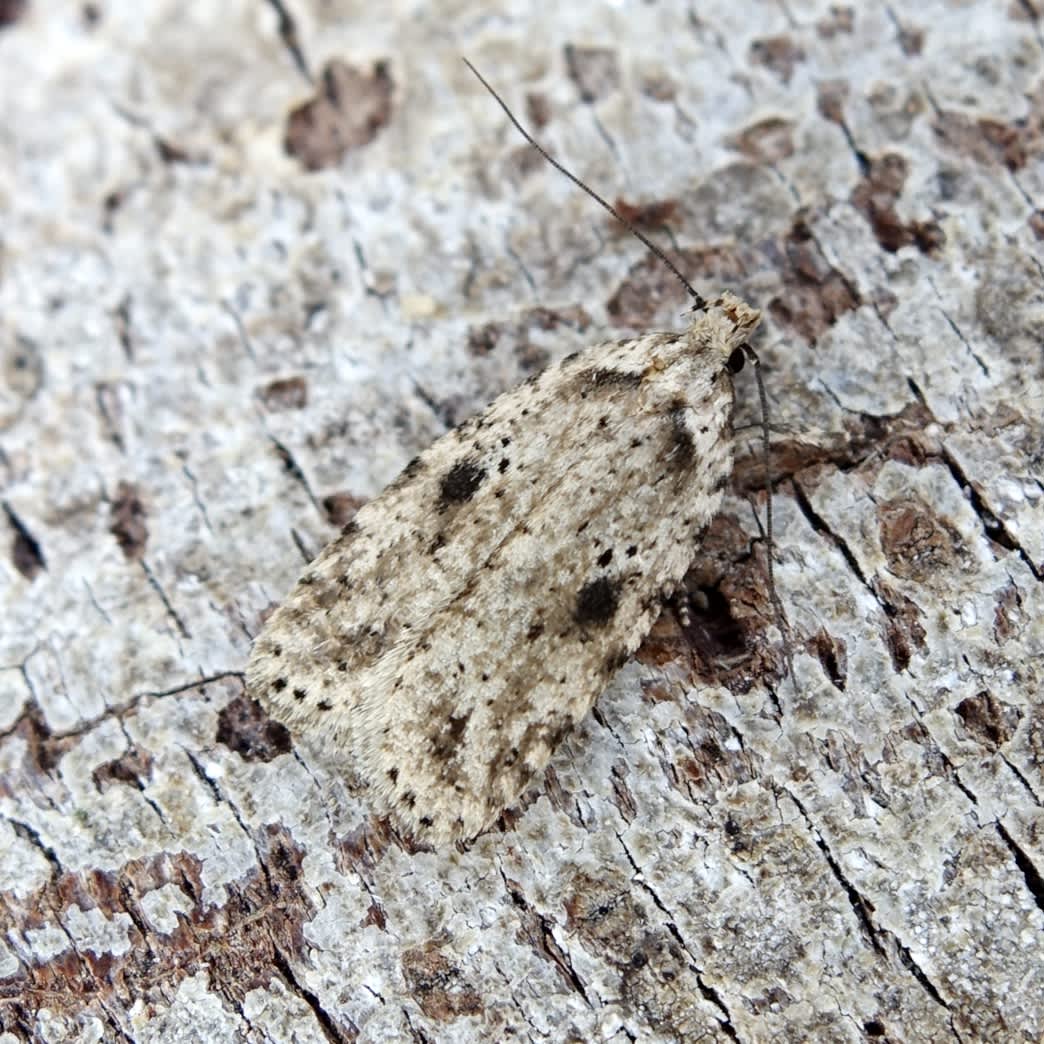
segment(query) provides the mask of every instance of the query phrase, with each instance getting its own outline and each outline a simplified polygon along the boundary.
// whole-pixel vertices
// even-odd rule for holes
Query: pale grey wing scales
[[[681,578],[697,549],[703,529],[718,510],[724,484],[732,470],[731,381],[705,383],[696,399],[679,400],[672,382],[657,389],[655,376],[623,389],[625,370],[603,370],[575,409],[559,404],[559,436],[549,441],[544,462],[532,461],[528,481],[536,494],[486,561],[474,560],[474,576],[457,597],[432,611],[422,630],[410,636],[365,684],[354,736],[354,754],[365,775],[413,832],[439,842],[479,833],[543,769],[554,747],[587,712],[610,678],[642,640],[660,610],[660,590]],[[568,445],[568,483],[552,462],[564,443]]]
[[[248,690],[270,708],[274,716],[292,729],[318,727],[339,742],[351,736],[361,678],[426,621],[433,608],[451,603],[472,578],[476,562],[486,561],[512,529],[516,519],[530,511],[540,491],[529,475],[542,474],[545,488],[568,471],[568,432],[558,421],[564,392],[555,367],[497,399],[487,410],[448,433],[411,462],[377,498],[362,507],[345,531],[322,550],[281,606],[272,615],[255,644],[247,670]],[[641,363],[640,356],[602,343],[577,354],[564,366],[584,373],[588,359]],[[664,335],[654,335],[642,340],[652,346]]]
[[[317,557],[258,640],[248,669],[249,688],[283,722],[326,738],[412,831],[437,841],[471,836],[489,823],[545,765],[552,749],[589,708],[614,671],[640,642],[658,611],[660,590],[674,585],[691,561],[703,528],[717,510],[731,467],[732,384],[726,361],[757,323],[757,313],[726,293],[683,334],[660,334],[592,346],[495,401],[487,410],[437,441],[376,499],[361,509],[352,525]]]

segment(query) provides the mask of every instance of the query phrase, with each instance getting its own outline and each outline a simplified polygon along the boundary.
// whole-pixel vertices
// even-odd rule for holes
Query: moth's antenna
[[[539,154],[556,169],[563,174],[598,203],[645,245],[674,275],[681,283],[694,301],[694,309],[706,310],[707,302],[691,285],[678,268],[663,251],[615,208],[549,154],[522,125],[499,95],[466,57],[463,61],[500,106],[516,129]]]
[[[752,365],[758,392],[762,424],[762,444],[765,472],[766,518],[765,534],[767,553],[767,573],[768,587],[776,621],[780,630],[787,667],[794,689],[798,691],[796,677],[794,673],[793,657],[788,628],[775,584],[773,559],[775,547],[773,523],[772,492],[772,481],[769,461],[770,447],[769,410],[768,399],[761,372],[760,360],[750,345],[744,344],[742,349]]]

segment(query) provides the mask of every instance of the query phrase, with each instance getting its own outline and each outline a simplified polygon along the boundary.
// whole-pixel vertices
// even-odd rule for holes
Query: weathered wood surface
[[[556,4],[286,2],[287,24],[270,3],[114,3],[0,5],[0,499],[5,517],[0,586],[0,1040],[137,1040],[1039,1040],[1044,1034],[1044,586],[1044,66],[1037,0]],[[240,671],[263,614],[339,524],[432,438],[541,365],[609,331],[679,323],[682,295],[644,251],[524,148],[460,61],[467,53],[583,178],[632,205],[657,204],[662,233],[701,289],[734,288],[768,315],[759,347],[775,408],[779,591],[792,628],[798,689],[784,681],[753,500],[763,473],[754,448],[740,455],[734,493],[691,577],[691,626],[669,612],[521,808],[467,850],[415,851],[372,814],[351,775],[316,744],[291,740],[243,698]],[[752,387],[741,384],[742,421],[756,417]]]

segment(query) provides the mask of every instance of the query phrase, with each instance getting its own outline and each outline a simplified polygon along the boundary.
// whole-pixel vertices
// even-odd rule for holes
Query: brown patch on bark
[[[481,995],[466,981],[462,969],[452,962],[436,941],[431,941],[405,952],[401,959],[401,969],[409,993],[427,1017],[439,1022],[450,1022],[462,1016],[482,1014],[484,1010]]]
[[[55,737],[47,723],[38,705],[34,702],[28,702],[22,712],[10,735],[19,739],[24,743],[24,753],[21,763],[21,773],[28,778],[49,773],[65,753],[79,742],[76,737]],[[0,795],[11,796],[15,781],[15,773],[0,773]]]
[[[900,48],[905,56],[912,57],[920,55],[923,51],[925,36],[924,30],[918,27],[904,23],[900,23],[897,34],[897,38]]]
[[[807,650],[819,660],[832,684],[841,691],[845,691],[847,679],[847,646],[844,640],[833,636],[823,629],[811,637],[806,642]]]
[[[616,762],[611,769],[611,792],[610,799],[617,808],[625,823],[630,824],[637,816],[637,805],[634,797],[627,783],[628,767],[626,763]]]
[[[844,125],[844,103],[848,97],[850,89],[846,80],[834,79],[836,80],[824,80],[817,84],[817,108],[821,116],[829,121],[839,125]]]
[[[4,28],[13,24],[18,21],[28,8],[28,4],[27,0],[0,0],[0,29]]]
[[[620,74],[616,51],[608,48],[594,47],[582,47],[566,44],[564,51],[568,74],[579,89],[581,99],[588,104],[607,96],[619,86]]]
[[[515,320],[492,321],[470,329],[468,336],[468,350],[474,357],[483,358],[495,352],[502,353],[510,351],[519,362],[523,372],[532,372],[546,365],[549,358],[546,349],[532,340],[532,330],[553,331],[563,328],[584,332],[592,323],[591,317],[581,306],[556,309],[544,307],[529,308]]]
[[[790,37],[786,34],[754,40],[750,46],[750,58],[753,63],[767,68],[784,83],[789,83],[796,65],[804,61],[806,57],[804,50]]]
[[[932,254],[945,243],[945,236],[941,227],[934,220],[903,222],[896,212],[895,205],[901,194],[908,172],[908,165],[905,158],[895,153],[885,153],[871,161],[869,172],[851,194],[851,202],[867,219],[880,245],[886,250],[893,253],[903,246],[914,245],[923,253]]]
[[[587,952],[602,954],[618,977],[614,986],[625,1012],[649,1027],[658,1039],[685,1040],[691,1037],[702,985],[693,971],[691,959],[659,917],[651,917],[645,905],[638,901],[629,882],[617,874],[608,873],[599,877],[577,870],[568,889],[565,904],[568,933],[577,935]]]
[[[773,164],[792,155],[795,149],[793,138],[793,122],[781,117],[769,117],[748,126],[728,139],[728,144],[755,163],[764,164]]]
[[[918,498],[910,497],[882,502],[877,507],[877,513],[881,544],[890,571],[897,576],[922,584],[931,581],[942,572],[949,574],[963,548],[961,537],[926,504]]]
[[[1021,593],[1016,585],[1011,581],[1001,592],[997,600],[994,616],[994,636],[997,643],[1002,643],[1017,635],[1021,630],[1023,621]]]
[[[10,428],[21,415],[26,406],[37,394],[44,380],[44,365],[43,356],[37,343],[24,336],[3,330],[0,334],[0,386],[4,390],[0,400],[0,431]]]
[[[677,278],[654,256],[647,254],[632,267],[628,276],[619,286],[607,303],[607,311],[614,325],[631,328],[647,328],[666,315],[683,308],[692,302]],[[721,246],[667,252],[671,259],[694,283],[705,281],[722,285],[736,285],[745,275],[747,267],[738,247]]]
[[[733,729],[722,714],[687,701],[684,705],[685,719],[684,733],[688,750],[677,757],[668,776],[671,786],[680,793],[690,796],[696,788],[711,793],[734,788],[757,778],[758,772],[755,755],[743,747],[728,748],[727,741],[735,737]]]
[[[27,931],[62,922],[69,907],[99,911],[108,921],[118,917],[125,924],[129,947],[123,954],[69,948],[41,963],[22,961],[14,975],[6,978],[2,1020],[9,1024],[33,1026],[42,997],[54,1015],[87,1024],[92,1020],[111,1027],[113,1012],[126,1013],[136,1004],[167,1006],[181,981],[204,971],[209,977],[209,988],[240,1006],[249,990],[267,986],[274,968],[306,958],[303,927],[316,913],[301,880],[302,852],[284,828],[271,824],[254,832],[254,840],[263,866],[224,886],[227,898],[223,903],[202,902],[204,869],[201,859],[182,851],[126,861],[118,870],[66,871],[56,864],[49,882],[25,897],[4,893],[3,903],[10,930],[22,938]],[[165,932],[151,925],[143,897],[164,885],[174,885],[185,897],[186,912],[177,914],[174,930]],[[338,1025],[331,1016],[332,1027],[346,1039],[352,1039],[352,1025]],[[124,1036],[133,1034],[129,1021],[121,1026]]]
[[[642,79],[638,89],[645,96],[655,101],[662,102],[671,102],[677,97],[677,87],[674,81],[666,74],[649,74]]]
[[[841,34],[849,35],[853,32],[855,17],[855,8],[845,5],[832,5],[826,14],[816,22],[816,32],[822,39],[830,39]]]
[[[735,517],[720,514],[708,526],[698,552],[675,597],[681,609],[661,614],[634,657],[651,667],[688,662],[692,678],[722,685],[736,693],[745,693],[758,683],[782,679],[785,667],[782,648],[765,643],[765,628],[776,620],[768,591],[763,549],[752,555],[750,541]]]
[[[291,749],[290,734],[284,726],[268,717],[258,702],[241,697],[235,697],[219,712],[216,742],[223,744],[247,761],[270,761]]]
[[[1025,734],[1027,748],[1032,755],[1034,767],[1039,769],[1044,763],[1044,703],[1030,706],[1029,717]]]
[[[366,501],[347,492],[330,493],[322,499],[322,506],[331,524],[343,528],[351,522],[359,509]]]
[[[566,988],[577,992],[586,998],[583,985],[573,969],[568,952],[561,949],[553,936],[554,920],[539,912],[529,904],[522,886],[511,878],[505,877],[504,881],[507,892],[518,913],[519,927],[515,935],[516,941],[532,950],[539,958],[548,962],[558,974]]]
[[[258,393],[261,400],[268,409],[273,411],[296,410],[303,409],[308,403],[308,388],[307,381],[301,376],[275,379],[263,387]]]
[[[573,306],[560,308],[553,308],[539,306],[525,309],[520,320],[528,326],[533,326],[546,331],[553,331],[565,326],[583,333],[593,322],[590,316],[582,306]]]
[[[127,784],[142,789],[143,782],[151,778],[153,762],[151,754],[137,747],[131,747],[119,757],[104,763],[92,771],[92,780],[99,791],[104,791],[110,785],[117,783]]]
[[[143,556],[148,537],[145,507],[139,495],[137,487],[132,483],[122,481],[118,483],[110,514],[110,533],[114,536],[127,561],[139,560]]]
[[[537,129],[543,128],[550,122],[552,110],[550,101],[545,93],[539,92],[527,92],[525,99],[525,110],[528,124]]]
[[[843,314],[856,308],[861,302],[856,290],[823,256],[808,227],[799,218],[781,244],[785,262],[780,273],[786,292],[770,301],[769,310],[779,323],[792,329],[810,343],[815,343]]]
[[[999,701],[990,693],[984,690],[973,696],[967,698],[957,705],[955,712],[962,722],[966,730],[981,744],[991,751],[996,751],[1012,738],[1021,720],[1022,712],[1016,707]]]
[[[336,868],[340,873],[349,874],[356,871],[368,882],[373,883],[373,870],[395,842],[395,835],[388,817],[372,817],[342,837],[337,839],[334,846]]]
[[[768,468],[774,485],[788,478],[829,465],[848,470],[865,465],[875,469],[888,460],[896,460],[914,467],[940,455],[941,448],[936,437],[925,432],[934,419],[923,404],[914,400],[894,416],[850,416],[845,419],[843,430],[826,434],[815,443],[796,437],[773,438],[768,459]],[[736,459],[732,479],[732,488],[741,494],[760,493],[765,487],[765,460],[758,440],[746,441]]]
[[[1001,165],[1011,171],[1021,170],[1031,161],[1036,161],[1044,152],[1044,83],[1028,95],[1029,109],[1027,116],[1007,123],[988,117],[976,117],[962,112],[947,110],[939,114],[934,125],[935,133],[943,145],[978,162],[989,165]]]
[[[915,650],[923,650],[926,645],[926,632],[920,621],[923,613],[914,602],[877,579],[872,585],[873,591],[884,608],[885,616],[883,631],[895,671],[900,672],[906,670],[912,659]]]
[[[632,225],[643,229],[658,228],[671,224],[677,214],[679,205],[676,199],[655,200],[642,203],[631,203],[621,197],[617,197],[612,204],[622,217]],[[622,234],[628,231],[613,219],[612,227]]]
[[[320,73],[315,97],[294,109],[288,117],[284,139],[284,148],[287,154],[297,158],[307,170],[313,171],[336,166],[348,151],[369,144],[390,120],[394,85],[387,62],[377,61],[369,75],[338,59],[333,59],[324,66]]]

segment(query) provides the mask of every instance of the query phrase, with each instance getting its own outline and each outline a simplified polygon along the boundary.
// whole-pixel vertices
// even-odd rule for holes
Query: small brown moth
[[[558,742],[585,716],[613,674],[637,648],[699,549],[703,533],[719,509],[733,466],[733,375],[752,354],[747,344],[760,314],[728,292],[708,303],[689,287],[694,300],[688,329],[592,345],[504,395],[424,451],[321,552],[257,639],[247,673],[249,688],[286,726],[324,738],[331,755],[368,782],[377,800],[417,837],[436,843],[471,838],[492,823],[543,770]],[[682,279],[674,264],[639,231],[631,229]],[[507,114],[549,162],[561,167]],[[609,204],[577,182],[613,214]]]

